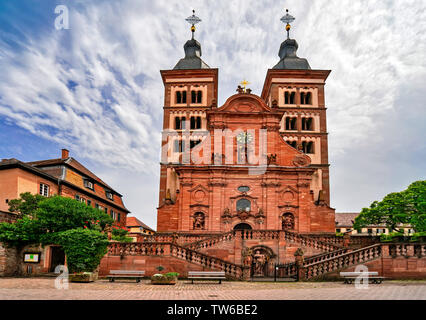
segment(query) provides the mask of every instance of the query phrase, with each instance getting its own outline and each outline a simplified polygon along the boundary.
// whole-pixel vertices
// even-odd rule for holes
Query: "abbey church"
[[[218,86],[218,69],[211,68],[201,58],[202,52],[200,43],[193,38],[184,44],[185,57],[179,61],[173,69],[161,71],[164,87],[163,154],[161,168],[157,232],[169,232],[207,234],[221,233],[239,229],[260,230],[288,230],[300,233],[335,233],[334,209],[330,208],[328,148],[324,88],[330,70],[312,70],[307,60],[297,56],[298,43],[289,37],[280,45],[278,63],[267,71],[261,96],[253,94],[250,89],[239,86],[236,94],[228,98],[224,105],[217,106]]]
[[[159,194],[156,235],[144,236],[143,241],[129,244],[111,243],[106,257],[101,264],[101,274],[111,269],[131,269],[143,267],[148,275],[156,273],[156,267],[160,265],[185,277],[191,271],[224,271],[230,278],[268,277],[278,270],[281,277],[294,277],[296,272],[296,256],[304,255],[306,263],[317,257],[323,259],[347,252],[342,247],[342,238],[335,237],[335,211],[330,205],[329,168],[324,85],[331,70],[312,70],[307,60],[297,56],[298,43],[290,37],[290,23],[295,19],[288,13],[281,19],[286,24],[287,38],[281,44],[276,65],[267,70],[261,95],[254,94],[244,81],[236,87],[236,93],[227,99],[223,105],[218,105],[218,69],[210,67],[202,58],[201,44],[195,39],[195,24],[201,21],[195,14],[186,19],[191,24],[192,38],[184,44],[185,56],[176,63],[173,69],[161,71],[164,88],[164,113],[162,134]]]

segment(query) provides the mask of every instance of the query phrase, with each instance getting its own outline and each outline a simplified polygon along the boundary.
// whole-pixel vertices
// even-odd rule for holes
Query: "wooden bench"
[[[188,274],[188,279],[191,279],[193,285],[195,279],[196,280],[218,280],[220,285],[222,280],[226,280],[225,272],[221,271],[189,271]]]
[[[373,283],[378,284],[380,284],[385,278],[381,276],[378,276],[378,272],[340,272],[340,276],[344,279],[344,283],[347,284],[352,284],[353,281],[359,278],[362,279],[362,275],[363,276]]]
[[[138,284],[143,277],[144,277],[145,273],[145,271],[133,270],[110,270],[110,272],[108,276],[107,275],[107,279],[108,277],[110,282],[114,282],[115,279],[135,279]]]

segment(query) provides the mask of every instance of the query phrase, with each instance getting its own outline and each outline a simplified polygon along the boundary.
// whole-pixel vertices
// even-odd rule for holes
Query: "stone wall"
[[[42,274],[47,271],[44,267],[45,254],[46,250],[39,246],[27,246],[22,249],[17,249],[13,247],[9,247],[0,242],[0,277],[15,276],[28,276]],[[36,253],[41,253],[39,263],[24,263],[24,253],[27,252]]]
[[[11,276],[17,273],[17,265],[16,261],[17,257],[17,250],[14,248],[10,248],[5,245],[2,243],[0,243],[0,276]]]
[[[3,222],[12,223],[16,221],[17,217],[17,215],[13,213],[8,212],[0,211],[0,223]]]

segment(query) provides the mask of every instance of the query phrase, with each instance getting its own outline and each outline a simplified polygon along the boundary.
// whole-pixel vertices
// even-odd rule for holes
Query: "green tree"
[[[385,196],[382,201],[374,201],[369,208],[363,208],[360,214],[355,220],[354,229],[358,229],[370,225],[384,224],[391,230],[402,232],[400,228],[401,224],[409,224],[417,232],[426,232],[426,181],[415,181],[407,189],[400,192],[391,193]]]
[[[20,255],[24,247],[31,244],[57,244],[62,245],[67,256],[67,261],[71,270],[93,271],[106,251],[108,239],[103,232],[107,226],[113,225],[114,221],[109,215],[99,210],[73,199],[57,196],[46,198],[41,198],[25,193],[18,199],[11,201],[11,209],[20,213],[20,218],[14,223],[0,223],[0,242],[16,247]]]
[[[9,201],[8,206],[9,204],[9,211],[18,214],[18,217],[22,217],[28,215],[32,215],[37,209],[40,202],[46,199],[46,198],[38,194],[33,195],[29,192],[25,192],[27,193],[21,193],[19,199],[14,199]]]
[[[78,228],[58,233],[56,237],[58,242],[63,248],[67,258],[67,263],[70,273],[79,272],[92,272],[97,268],[102,258],[107,252],[107,247],[109,242],[107,236],[96,230]]]

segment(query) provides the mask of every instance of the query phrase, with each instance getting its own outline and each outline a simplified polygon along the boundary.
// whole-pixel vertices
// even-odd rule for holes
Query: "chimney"
[[[69,150],[65,149],[62,149],[62,155],[61,159],[64,159],[62,160],[69,158]]]

